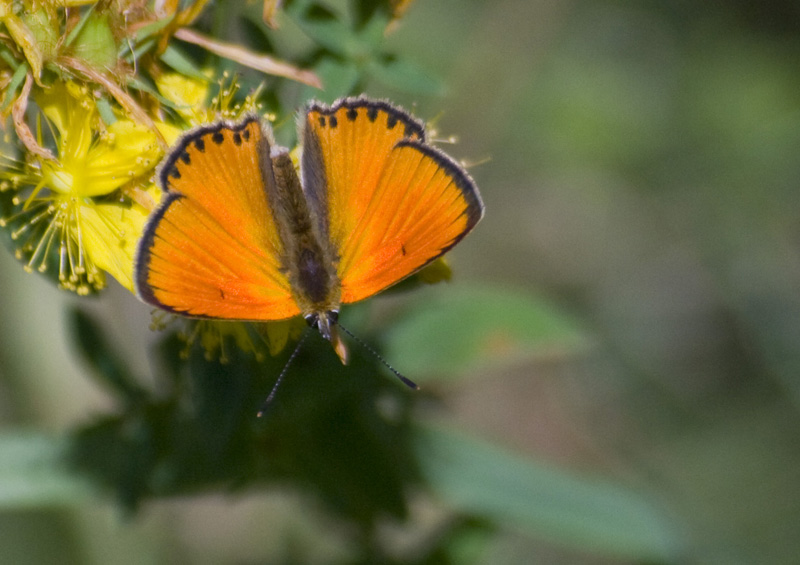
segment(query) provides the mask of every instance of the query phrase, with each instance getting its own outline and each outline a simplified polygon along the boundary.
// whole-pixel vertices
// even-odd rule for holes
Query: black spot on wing
[[[358,112],[356,108],[350,108],[349,107],[346,113],[347,118],[351,121],[355,121],[358,115]]]
[[[342,108],[347,108],[347,119],[354,119],[359,109],[366,108],[366,115],[370,121],[375,122],[381,113],[387,114],[387,125],[391,130],[399,123],[403,124],[405,137],[415,137],[425,140],[424,126],[422,122],[400,107],[383,100],[375,100],[364,96],[339,99],[330,106],[320,103],[313,102],[305,108],[306,115],[312,112],[319,112],[319,124],[324,127],[324,120],[326,116],[333,120],[335,114]],[[336,126],[331,124],[332,128]]]
[[[180,162],[187,163],[189,158],[188,149],[192,145],[201,153],[205,152],[206,144],[209,138],[216,143],[221,143],[225,140],[222,131],[227,130],[235,132],[242,131],[245,140],[249,139],[251,133],[245,128],[252,123],[261,120],[257,115],[252,114],[245,117],[241,122],[234,124],[224,121],[220,121],[198,127],[184,134],[163,159],[159,167],[157,175],[160,187],[165,191],[170,191],[170,179],[179,180],[181,176],[178,166]]]
[[[338,121],[335,115],[331,115],[329,118],[330,127],[332,128],[336,128],[338,124]]]
[[[235,145],[240,146],[242,142],[242,137],[240,133],[236,131],[233,135],[233,140]]]

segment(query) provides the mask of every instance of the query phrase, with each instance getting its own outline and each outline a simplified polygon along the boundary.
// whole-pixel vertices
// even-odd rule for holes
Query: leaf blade
[[[645,496],[604,481],[579,476],[506,451],[488,443],[436,427],[417,427],[414,443],[422,473],[434,491],[450,505],[459,510],[485,516],[563,545],[601,555],[664,562],[674,559],[678,552],[680,544],[672,526],[660,510]]]

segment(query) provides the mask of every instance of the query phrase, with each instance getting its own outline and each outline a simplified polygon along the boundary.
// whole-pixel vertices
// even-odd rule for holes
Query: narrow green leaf
[[[21,63],[9,52],[7,48],[0,43],[0,58],[11,68],[17,69]]]
[[[576,323],[541,299],[524,293],[479,287],[439,285],[409,307],[403,317],[386,331],[387,357],[416,379],[418,375],[459,376],[467,372],[476,373],[488,366],[529,358],[538,354],[568,353],[582,346],[584,340]]]
[[[369,50],[369,46],[362,41],[357,34],[341,21],[340,17],[323,6],[313,3],[309,8],[301,12],[294,10],[289,12],[300,29],[314,41],[331,52],[348,59],[362,59]]]
[[[145,77],[138,77],[132,76],[127,79],[126,85],[130,88],[142,91],[157,99],[164,106],[174,109],[183,109],[185,105],[180,105],[162,96],[156,87],[148,82]]]
[[[179,73],[189,77],[205,81],[209,80],[194,63],[191,59],[173,45],[168,45],[164,52],[160,57],[163,62]]]
[[[137,61],[140,57],[151,49],[158,42],[154,39],[148,39],[139,43],[131,50],[130,44],[126,42],[122,44],[119,50],[118,57],[130,63]]]
[[[663,562],[673,559],[681,548],[675,530],[658,507],[646,496],[602,480],[584,477],[513,454],[488,443],[434,427],[417,428],[415,435],[416,449],[422,474],[432,488],[447,504],[460,511],[490,518],[497,522],[568,547],[606,557]]]
[[[82,31],[84,27],[87,23],[94,13],[95,5],[91,5],[83,14],[79,22],[75,25],[67,36],[65,40],[65,45],[69,47]]]
[[[111,125],[117,121],[116,115],[115,115],[112,107],[108,100],[104,97],[101,97],[96,100],[96,106],[103,122],[107,125]]]
[[[26,431],[6,432],[0,436],[0,508],[5,510],[81,503],[93,493],[88,482],[68,469],[62,462],[67,445],[66,441],[44,434]]]
[[[7,88],[5,98],[0,109],[0,111],[5,111],[15,98],[17,90],[24,80],[29,68],[26,64],[19,64],[15,71]]]
[[[164,28],[174,19],[174,15],[169,17],[163,18],[143,26],[136,31],[134,37],[137,42],[154,36],[160,32]]]

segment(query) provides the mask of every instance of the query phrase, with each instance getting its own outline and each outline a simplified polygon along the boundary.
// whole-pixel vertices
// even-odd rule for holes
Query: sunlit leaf
[[[459,511],[491,518],[501,524],[573,548],[611,557],[649,561],[664,562],[676,557],[680,544],[676,532],[659,507],[647,496],[599,479],[584,477],[506,451],[492,444],[434,427],[417,428],[415,445],[423,475],[433,490],[446,504]]]
[[[582,334],[575,322],[542,299],[524,293],[479,287],[440,285],[415,300],[399,320],[393,323],[386,331],[387,357],[401,366],[406,373],[415,375],[457,376],[469,371],[474,373],[487,366],[542,355],[566,354],[579,348],[583,342]]]
[[[93,15],[87,22],[72,47],[76,56],[99,68],[111,68],[116,63],[118,47],[109,24],[109,19],[107,15]]]

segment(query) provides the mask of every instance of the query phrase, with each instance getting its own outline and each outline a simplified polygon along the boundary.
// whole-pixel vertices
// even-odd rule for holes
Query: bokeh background
[[[641,494],[664,515],[674,542],[671,563],[797,563],[800,547],[800,91],[800,10],[796,2],[682,1],[418,0],[387,42],[393,51],[417,63],[446,86],[442,92],[412,95],[377,83],[365,89],[373,96],[385,96],[434,121],[440,138],[459,137],[446,151],[466,161],[483,194],[487,210],[485,221],[450,256],[456,277],[440,293],[487,287],[524,297],[569,324],[580,338],[521,350],[496,342],[492,362],[460,367],[460,378],[436,384],[441,400],[435,419],[563,472],[611,483]],[[150,503],[127,518],[111,500],[60,508],[12,508],[0,513],[0,561],[11,563],[69,562],[116,563],[283,563],[279,547],[301,544],[309,561],[332,562],[344,555],[341,532],[302,493],[272,489],[259,492],[195,496]],[[65,323],[66,307],[79,301],[40,278],[25,273],[6,252],[0,254],[0,411],[3,427],[60,433],[111,403],[76,356]],[[502,522],[468,563],[631,563],[643,559],[610,555],[540,530]],[[148,374],[149,310],[117,286],[80,305],[107,321],[109,335],[138,374]],[[386,535],[401,548],[436,528],[441,510],[427,500],[414,502],[408,523],[389,526]],[[425,368],[399,345],[385,352],[392,363],[425,384]],[[299,31],[285,20],[275,39],[290,43]]]

